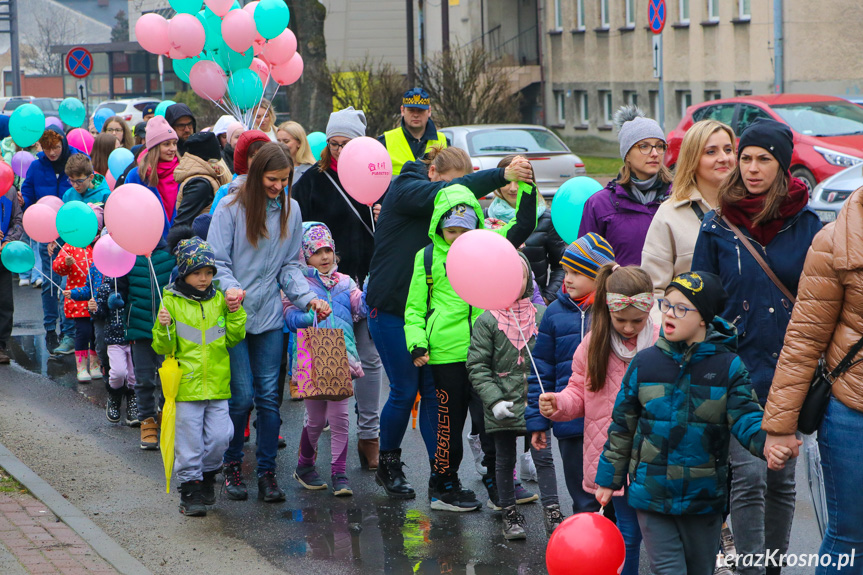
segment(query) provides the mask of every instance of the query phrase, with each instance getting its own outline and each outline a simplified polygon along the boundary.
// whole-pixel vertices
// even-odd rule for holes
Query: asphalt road
[[[290,476],[295,464],[303,413],[302,402],[284,402],[282,432],[289,446],[278,453],[279,479],[288,496],[284,504],[267,504],[257,501],[253,474],[255,437],[247,446],[244,471],[250,486],[250,501],[237,503],[222,496],[204,519],[186,518],[178,513],[175,485],[167,495],[160,453],[140,451],[138,430],[107,422],[104,415],[105,393],[103,382],[81,385],[75,381],[73,356],[52,359],[45,349],[38,290],[15,287],[15,330],[12,345],[13,367],[0,367],[0,441],[155,573],[240,573],[244,575],[278,573],[339,574],[384,573],[528,574],[544,572],[545,538],[539,504],[521,506],[528,520],[528,541],[504,542],[498,517],[486,508],[466,515],[431,511],[423,489],[429,473],[419,430],[408,430],[403,446],[408,476],[420,494],[415,501],[399,502],[385,497],[369,472],[360,469],[352,433],[347,469],[355,496],[335,499],[328,491],[305,492]],[[798,464],[798,500],[790,552],[815,553],[820,543],[801,460]],[[469,458],[461,467],[462,480],[484,500],[484,490]],[[321,475],[328,475],[329,447],[326,432],[318,449]],[[561,474],[558,478],[562,508],[572,509]],[[808,575],[811,569],[785,568],[784,575]],[[650,573],[642,553],[641,574]]]

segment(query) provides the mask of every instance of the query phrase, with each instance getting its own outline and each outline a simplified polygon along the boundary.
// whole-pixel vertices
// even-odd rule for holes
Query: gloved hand
[[[107,305],[109,309],[113,311],[123,308],[125,304],[122,297],[119,293],[115,293],[110,295],[107,301]]]
[[[500,420],[515,417],[515,415],[510,409],[514,404],[510,401],[501,401],[496,404],[492,407],[492,411],[495,419]]]

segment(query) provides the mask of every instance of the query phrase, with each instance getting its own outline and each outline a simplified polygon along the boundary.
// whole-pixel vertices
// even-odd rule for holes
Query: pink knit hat
[[[145,144],[147,149],[151,149],[166,141],[173,139],[178,139],[177,134],[164,117],[160,116],[155,116],[147,122],[146,131],[146,139]]]

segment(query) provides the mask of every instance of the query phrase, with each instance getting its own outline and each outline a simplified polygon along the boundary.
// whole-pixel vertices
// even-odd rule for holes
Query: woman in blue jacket
[[[813,238],[821,227],[818,217],[808,207],[808,188],[798,179],[791,177],[789,172],[793,147],[792,133],[788,126],[773,120],[758,119],[741,135],[738,151],[738,164],[721,188],[719,194],[720,212],[712,211],[705,216],[694,253],[692,269],[718,274],[729,296],[722,316],[736,326],[739,339],[738,353],[745,364],[761,404],[765,404],[794,304],[770,278],[738,237],[743,235],[795,298],[805,258]],[[731,514],[737,552],[744,555],[776,550],[780,555],[787,552],[795,502],[794,465],[789,465],[779,471],[768,471],[766,463],[748,452],[737,442],[731,442],[732,483]],[[737,567],[742,575],[772,574],[771,568],[741,566]]]

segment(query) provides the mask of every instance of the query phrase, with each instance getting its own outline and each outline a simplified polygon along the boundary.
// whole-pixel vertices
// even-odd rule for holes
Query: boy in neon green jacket
[[[431,509],[460,512],[477,510],[480,506],[473,492],[462,488],[457,473],[463,455],[462,434],[472,390],[466,367],[467,354],[470,343],[472,326],[483,310],[472,307],[457,295],[447,278],[445,264],[450,246],[460,235],[474,229],[482,229],[484,217],[479,203],[472,192],[462,185],[453,185],[440,190],[435,201],[435,209],[429,229],[432,246],[417,252],[405,313],[405,332],[407,345],[416,366],[431,364],[439,404],[437,446],[429,488]],[[515,246],[520,246],[533,231],[536,225],[537,190],[532,186],[522,183],[516,207],[516,216],[509,224],[495,231],[502,234]],[[492,500],[497,492],[493,483],[484,481]],[[484,429],[479,421],[482,437]]]
[[[188,516],[206,516],[206,506],[215,504],[215,476],[221,466],[223,455],[234,432],[228,410],[228,400],[231,396],[229,349],[245,338],[246,312],[240,307],[230,310],[221,291],[214,289],[213,280],[216,270],[215,256],[212,247],[197,237],[179,242],[175,250],[179,275],[177,280],[164,288],[164,302],[152,331],[153,339],[152,347],[157,354],[176,357],[183,372],[176,399],[175,470],[181,493],[180,512]]]

